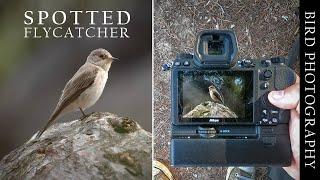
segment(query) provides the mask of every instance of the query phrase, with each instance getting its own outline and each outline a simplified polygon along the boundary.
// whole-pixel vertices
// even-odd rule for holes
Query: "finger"
[[[289,124],[289,132],[291,145],[293,156],[293,157],[295,160],[295,161],[299,162],[300,152],[300,117],[298,113],[294,110],[291,110],[291,118]]]
[[[294,83],[300,83],[300,78],[295,72],[296,82]]]
[[[288,167],[283,167],[286,172],[292,177],[296,179],[299,177],[300,173],[299,174],[300,170],[300,119],[298,114],[295,110],[291,110],[291,119],[289,125],[289,129],[290,139],[292,151],[292,158],[291,165]]]
[[[296,108],[298,105],[300,98],[300,83],[297,83],[283,90],[277,91],[273,91],[268,94],[268,98],[271,104],[283,109],[296,109]]]
[[[297,113],[300,115],[300,99],[296,108]]]

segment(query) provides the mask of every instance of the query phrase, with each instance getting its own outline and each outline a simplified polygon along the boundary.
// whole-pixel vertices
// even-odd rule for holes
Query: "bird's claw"
[[[95,113],[93,112],[89,114],[85,114],[79,119],[82,121],[89,117],[93,114]]]

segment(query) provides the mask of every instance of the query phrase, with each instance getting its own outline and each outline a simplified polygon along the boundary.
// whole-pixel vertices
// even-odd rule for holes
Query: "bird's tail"
[[[60,114],[61,110],[62,109],[56,109],[50,117],[47,123],[41,131],[39,131],[36,137],[36,139],[39,139],[41,136],[45,131],[53,122],[58,116]]]

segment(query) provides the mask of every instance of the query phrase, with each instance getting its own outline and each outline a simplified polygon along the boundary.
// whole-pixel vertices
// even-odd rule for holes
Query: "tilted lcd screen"
[[[203,70],[199,71],[191,70],[186,71],[182,71],[178,73],[179,85],[178,84],[179,100],[179,122],[223,122],[227,123],[236,122],[244,122],[249,123],[253,121],[252,118],[253,104],[252,106],[253,77],[252,71],[231,71]]]

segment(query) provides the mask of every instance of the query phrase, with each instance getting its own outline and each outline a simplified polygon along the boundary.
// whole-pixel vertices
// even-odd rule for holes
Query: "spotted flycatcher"
[[[37,134],[36,138],[39,138],[43,133],[54,121],[59,116],[73,111],[80,110],[84,117],[86,116],[84,110],[94,105],[101,95],[105,86],[106,82],[108,78],[108,72],[114,59],[118,59],[112,56],[107,50],[101,48],[99,49],[93,50],[87,58],[86,62],[79,69],[75,74],[68,82],[64,88],[61,96],[58,102],[56,107],[50,117],[47,123],[41,131]]]

